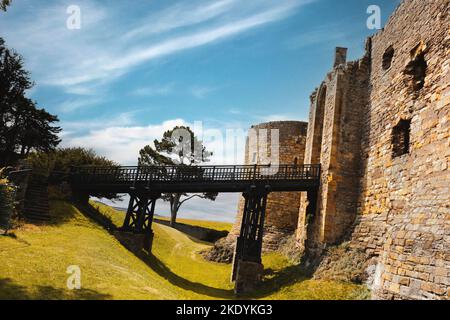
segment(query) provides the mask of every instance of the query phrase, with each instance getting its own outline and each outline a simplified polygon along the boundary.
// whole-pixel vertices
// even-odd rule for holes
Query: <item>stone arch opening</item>
[[[322,142],[323,126],[324,115],[326,103],[327,93],[327,86],[323,85],[320,89],[318,94],[318,98],[316,102],[316,107],[314,119],[314,135],[312,149],[311,159],[311,163],[320,163]]]

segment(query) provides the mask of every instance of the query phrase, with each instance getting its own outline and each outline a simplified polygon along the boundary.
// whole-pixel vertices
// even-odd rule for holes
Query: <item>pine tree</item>
[[[12,1],[10,0],[1,0],[0,3],[0,10],[6,11],[8,6],[10,5]]]
[[[23,60],[20,55],[6,47],[4,40],[0,37],[0,166],[4,166],[13,165],[17,160],[25,158],[32,151],[48,151],[52,150],[59,144],[60,140],[58,136],[62,128],[52,125],[59,120],[56,116],[52,115],[43,109],[38,109],[35,101],[26,97],[26,91],[32,88],[34,84],[31,80],[29,72],[23,69]]]

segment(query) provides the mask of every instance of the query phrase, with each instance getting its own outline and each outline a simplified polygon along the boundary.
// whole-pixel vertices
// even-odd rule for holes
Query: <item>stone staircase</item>
[[[37,176],[32,175],[30,178],[25,196],[25,200],[23,212],[23,217],[28,221],[34,223],[42,223],[46,222],[50,220],[49,206],[48,193],[48,182],[45,181]]]

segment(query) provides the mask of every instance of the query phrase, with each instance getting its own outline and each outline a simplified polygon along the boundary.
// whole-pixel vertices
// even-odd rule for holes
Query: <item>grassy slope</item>
[[[169,284],[161,278],[100,227],[91,222],[69,204],[59,202],[51,204],[53,212],[67,216],[70,220],[51,226],[29,227],[23,230],[16,231],[17,239],[0,237],[0,298],[42,298],[46,299],[69,298],[88,298],[99,299],[106,298],[129,299],[177,298],[180,294],[179,289]],[[82,291],[70,291],[66,289],[66,268],[70,265],[79,265],[82,273]]]
[[[188,219],[178,218],[177,222],[200,227],[212,229],[219,231],[230,231],[233,225],[232,223],[222,222],[216,222],[201,220]],[[107,216],[113,221],[116,226],[120,226],[123,222],[123,213],[113,208],[96,201],[91,201],[91,204],[94,208],[101,209],[102,213]],[[157,219],[169,221],[171,219],[167,217],[158,216]]]
[[[176,222],[205,228],[212,229],[219,231],[230,231],[233,225],[232,223],[223,222],[209,221],[196,220],[192,219],[188,219],[178,218]],[[170,219],[171,218],[163,217],[158,217],[158,219],[169,221]]]
[[[57,299],[61,298],[116,299],[199,299],[232,298],[232,286],[229,282],[230,266],[204,261],[197,251],[207,248],[209,244],[198,242],[175,230],[158,224],[154,225],[155,236],[153,246],[153,255],[145,263],[125,249],[108,233],[86,218],[71,205],[61,202],[54,202],[51,207],[54,214],[66,217],[53,226],[28,227],[15,232],[17,238],[0,237],[0,299],[11,298],[30,298]],[[359,286],[344,283],[307,280],[302,279],[295,267],[289,265],[286,259],[276,253],[264,257],[264,264],[268,272],[259,295],[251,298],[282,299],[343,299],[366,297],[366,290]],[[82,273],[82,290],[70,291],[66,289],[66,268],[70,265],[80,265]],[[123,214],[105,206],[99,206],[100,210],[110,217],[117,225],[122,222]],[[208,223],[210,228],[215,223]]]

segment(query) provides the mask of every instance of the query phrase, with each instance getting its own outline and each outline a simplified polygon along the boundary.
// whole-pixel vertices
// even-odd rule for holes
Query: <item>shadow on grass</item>
[[[258,286],[256,292],[246,298],[263,298],[268,296],[276,292],[278,292],[284,287],[310,279],[305,273],[303,269],[300,265],[293,265],[280,270],[275,271],[271,269],[264,269],[264,276],[262,282]]]
[[[77,214],[76,208],[66,201],[62,200],[53,200],[49,201],[51,220],[42,224],[55,226],[64,224],[74,218]]]
[[[88,289],[72,290],[56,288],[49,286],[34,286],[29,288],[16,284],[9,278],[0,279],[0,300],[104,300],[113,298],[109,295],[100,293],[94,290]]]
[[[54,199],[49,201],[50,211],[50,220],[32,224],[38,225],[42,225],[57,226],[62,225],[72,220],[78,214],[77,210],[82,213],[89,218],[99,224],[103,227],[110,231],[117,229],[111,218],[102,214],[99,210],[88,203],[86,204],[78,201],[74,201],[60,200]]]
[[[206,242],[209,243],[213,243],[222,238],[227,236],[229,232],[227,231],[221,231],[209,228],[199,226],[195,226],[183,223],[176,222],[173,228],[185,234],[191,238],[194,242],[198,242],[202,243]],[[154,222],[170,227],[170,221],[165,220],[156,218],[154,218]]]
[[[296,283],[310,279],[305,274],[301,266],[291,266],[278,271],[274,271],[271,269],[265,269],[263,281],[259,284],[254,292],[250,294],[240,296],[239,298],[234,295],[234,290],[230,290],[214,288],[200,283],[190,281],[172,272],[163,262],[153,255],[143,252],[137,255],[137,256],[162,277],[166,279],[174,285],[184,289],[215,298],[230,299],[260,299],[268,296],[278,291],[284,287]]]
[[[100,225],[108,231],[111,232],[117,229],[117,227],[114,223],[111,217],[104,214],[97,208],[95,207],[91,204],[90,203],[74,202],[75,207],[82,213],[86,216]]]

